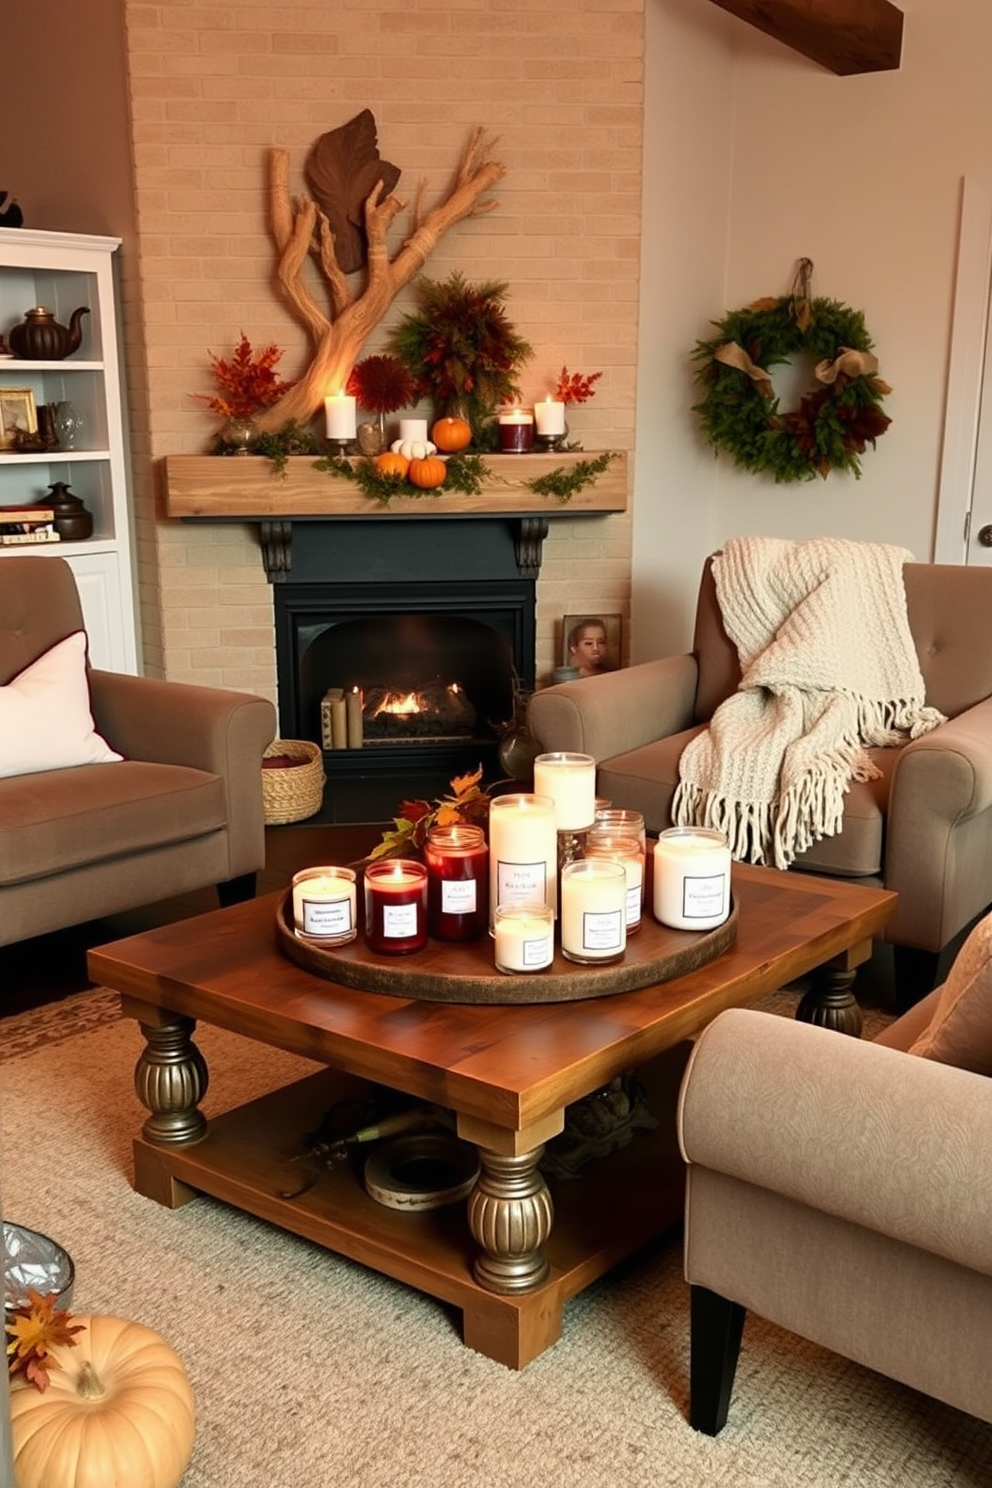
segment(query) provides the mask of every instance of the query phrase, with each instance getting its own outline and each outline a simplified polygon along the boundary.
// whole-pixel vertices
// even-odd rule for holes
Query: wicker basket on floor
[[[309,818],[320,810],[323,802],[323,788],[325,780],[322,750],[310,741],[276,739],[265,749],[264,758],[280,756],[307,761],[302,764],[284,767],[272,766],[261,769],[265,822],[269,825],[287,824]]]

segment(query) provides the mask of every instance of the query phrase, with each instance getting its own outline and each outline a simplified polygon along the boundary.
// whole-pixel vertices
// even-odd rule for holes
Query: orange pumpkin
[[[451,453],[463,450],[470,444],[472,437],[471,426],[466,420],[458,417],[446,417],[438,420],[431,429],[431,438],[439,450]]]
[[[429,489],[441,486],[445,481],[447,472],[445,461],[435,456],[429,456],[421,459],[414,459],[410,461],[407,476],[409,481],[416,486],[423,489]]]
[[[384,452],[376,456],[374,460],[374,466],[377,472],[384,476],[394,476],[400,479],[406,479],[410,462],[406,457],[398,453]]]

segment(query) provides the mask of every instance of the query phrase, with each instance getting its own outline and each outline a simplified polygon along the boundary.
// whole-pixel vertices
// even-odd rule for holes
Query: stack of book
[[[58,542],[61,538],[54,526],[54,509],[38,506],[22,507],[0,507],[0,546]]]

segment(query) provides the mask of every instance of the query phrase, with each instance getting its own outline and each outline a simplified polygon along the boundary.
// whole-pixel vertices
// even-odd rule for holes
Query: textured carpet
[[[138,1029],[116,1016],[116,998],[100,991],[0,1023],[3,1202],[6,1218],[53,1235],[76,1260],[75,1310],[136,1318],[161,1332],[180,1353],[192,1380],[198,1408],[197,1447],[181,1488],[551,1488],[799,1488],[986,1488],[992,1478],[992,1428],[750,1317],[728,1427],[715,1441],[695,1434],[686,1423],[688,1350],[687,1299],[674,1243],[650,1251],[569,1303],[562,1342],[517,1374],[462,1346],[456,1316],[431,1299],[205,1198],[171,1213],[130,1190],[130,1138],[145,1116],[132,1090],[131,1073],[141,1045]],[[208,1115],[312,1069],[303,1061],[201,1025],[196,1037],[211,1067]]]

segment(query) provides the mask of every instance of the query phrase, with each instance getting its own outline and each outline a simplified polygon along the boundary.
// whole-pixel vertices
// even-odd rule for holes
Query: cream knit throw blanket
[[[735,858],[785,868],[815,841],[840,831],[844,796],[852,781],[878,777],[865,748],[897,744],[922,735],[944,721],[943,715],[925,705],[923,682],[908,622],[902,568],[913,556],[904,549],[831,538],[796,542],[762,538],[731,538],[712,566],[725,630],[738,649],[742,674],[739,691],[719,705],[707,729],[687,745],[680,760],[680,782],[672,805],[675,824],[712,826],[726,832]]]

